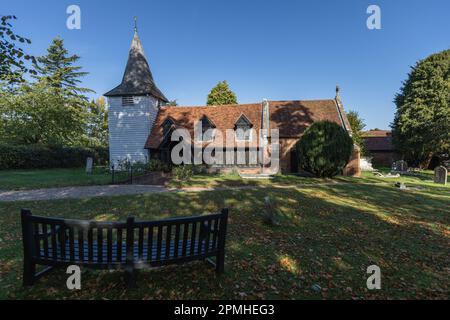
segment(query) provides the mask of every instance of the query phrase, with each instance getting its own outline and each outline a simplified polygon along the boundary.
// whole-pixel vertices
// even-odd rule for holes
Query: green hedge
[[[29,169],[52,168],[64,168],[81,167],[85,166],[87,157],[93,157],[95,165],[102,165],[107,163],[109,155],[108,148],[95,148],[73,147],[52,146],[34,145],[10,145],[0,144],[0,170],[13,169]]]

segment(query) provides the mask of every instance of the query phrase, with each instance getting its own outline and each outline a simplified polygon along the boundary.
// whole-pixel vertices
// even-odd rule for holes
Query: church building
[[[218,129],[223,132],[228,129],[236,130],[236,140],[251,142],[263,130],[279,129],[279,171],[286,173],[295,173],[299,171],[297,153],[295,146],[307,128],[315,121],[326,120],[336,122],[351,135],[351,129],[337,87],[335,97],[330,99],[312,100],[269,101],[265,99],[257,103],[215,106],[169,106],[167,97],[156,86],[139,37],[136,28],[134,34],[127,63],[121,84],[105,94],[108,104],[110,164],[116,166],[120,161],[127,160],[131,162],[146,162],[154,158],[171,164],[170,153],[172,145],[169,137],[174,128],[184,128],[193,133],[195,127],[201,122],[206,129]],[[345,175],[360,175],[358,147],[356,147],[348,164],[344,171]],[[261,172],[263,166],[249,163],[233,167],[242,172],[249,171],[253,173]],[[258,134],[254,136],[250,133],[250,129]],[[222,167],[217,169],[231,169]]]

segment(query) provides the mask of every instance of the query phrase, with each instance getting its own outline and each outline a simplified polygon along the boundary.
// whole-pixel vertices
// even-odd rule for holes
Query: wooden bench
[[[228,209],[222,209],[220,213],[191,217],[186,217],[152,221],[137,221],[131,216],[124,222],[110,222],[53,218],[32,215],[31,210],[21,209],[21,217],[24,255],[23,282],[25,286],[32,285],[43,275],[55,267],[72,265],[100,269],[125,269],[126,282],[129,287],[136,286],[135,269],[159,267],[172,264],[180,264],[196,260],[206,260],[214,265],[217,273],[222,273],[224,269],[225,244],[228,213]],[[41,271],[36,273],[36,265],[43,265],[47,267]],[[215,257],[215,261],[211,260],[210,257]]]

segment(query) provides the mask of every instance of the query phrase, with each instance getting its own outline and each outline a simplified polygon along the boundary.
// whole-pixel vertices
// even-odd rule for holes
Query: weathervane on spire
[[[336,85],[336,97],[338,98],[339,97],[340,89],[339,85]]]
[[[134,31],[137,32],[137,16],[134,16]]]

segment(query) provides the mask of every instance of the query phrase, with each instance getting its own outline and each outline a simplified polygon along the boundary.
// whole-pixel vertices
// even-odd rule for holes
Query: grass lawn
[[[421,187],[401,190],[392,186],[393,182],[372,181],[371,176],[361,179],[362,184],[353,179],[338,184],[305,184],[297,186],[278,188],[269,185],[256,189],[156,194],[88,199],[0,203],[0,299],[38,298],[43,299],[63,298],[88,299],[92,298],[185,299],[256,299],[265,298],[288,299],[338,298],[342,299],[411,298],[448,298],[450,290],[450,195],[449,188],[435,185],[424,186],[419,177],[414,180]],[[82,270],[82,290],[70,291],[65,288],[66,277],[65,270],[59,269],[41,279],[33,288],[21,288],[22,251],[19,212],[20,207],[29,207],[35,214],[73,218],[108,220],[125,219],[129,213],[140,219],[154,219],[177,216],[183,216],[215,211],[224,206],[231,208],[224,275],[217,277],[209,266],[201,262],[149,271],[141,271],[138,276],[139,289],[125,290],[121,272]],[[275,227],[264,225],[261,215],[265,195],[270,195],[279,213],[280,225]],[[373,264],[379,265],[382,273],[382,290],[369,291],[366,287],[366,268]],[[322,288],[319,293],[310,288],[316,284]]]
[[[96,169],[92,175],[87,175],[84,168],[63,168],[65,169],[15,170],[10,170],[0,171],[0,190],[16,190],[33,189],[55,187],[90,185],[96,185],[107,184],[111,182],[111,175],[107,174],[103,169]]]

